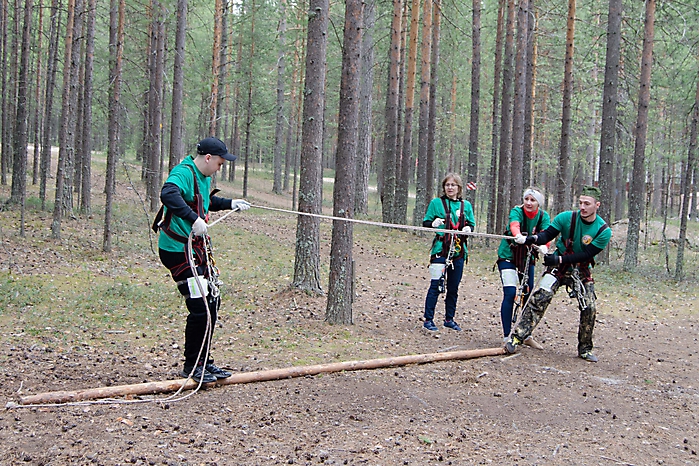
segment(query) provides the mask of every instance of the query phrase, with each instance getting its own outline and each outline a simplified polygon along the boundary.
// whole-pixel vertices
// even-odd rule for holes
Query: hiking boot
[[[506,352],[510,354],[514,354],[517,350],[517,346],[522,344],[522,342],[518,337],[514,336],[511,336],[505,343],[504,348]]]
[[[448,328],[452,329],[456,331],[460,331],[462,330],[458,324],[453,320],[445,320],[444,322],[444,326]]]
[[[544,348],[541,344],[536,341],[532,336],[530,336],[524,340],[523,344],[538,350],[543,350]]]
[[[208,373],[212,374],[216,379],[223,379],[231,377],[232,373],[216,366],[213,362],[206,364],[205,369]]]
[[[589,362],[598,362],[598,359],[590,350],[579,355],[579,357]]]
[[[217,381],[217,377],[206,370],[203,365],[197,365],[192,373],[192,367],[185,366],[180,374],[182,377],[189,378],[198,383],[201,381],[203,383],[209,383]]]
[[[434,332],[438,331],[438,329],[437,327],[432,320],[426,320],[424,323],[423,327],[428,330]]]

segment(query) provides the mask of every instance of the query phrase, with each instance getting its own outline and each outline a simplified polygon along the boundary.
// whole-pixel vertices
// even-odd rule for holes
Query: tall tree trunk
[[[692,179],[692,175],[696,173],[696,156],[699,120],[699,82],[698,80],[693,111],[689,131],[690,138],[689,143],[687,161],[687,167],[683,174],[682,191],[681,193],[682,201],[680,212],[680,227],[678,241],[677,259],[674,276],[675,280],[679,281],[684,278],[684,252],[686,244],[688,216],[690,208],[690,204]],[[694,182],[696,185],[696,177]]]
[[[421,73],[419,119],[418,145],[416,192],[415,207],[413,213],[413,225],[421,225],[428,203],[426,199],[429,195],[427,189],[428,141],[430,98],[429,88],[430,76],[432,25],[432,0],[423,0],[423,20],[421,54]]]
[[[363,0],[346,0],[339,107],[335,181],[333,195],[333,216],[352,218],[354,209],[354,196],[346,194],[354,192],[358,133],[360,76],[362,43],[363,17],[362,11]],[[352,312],[353,290],[353,223],[344,221],[333,220],[329,283],[326,313],[326,321],[333,324],[353,324]]]
[[[252,113],[252,96],[254,71],[255,43],[255,0],[252,0],[250,11],[251,16],[250,27],[250,38],[251,38],[247,77],[247,103],[246,110],[245,133],[244,163],[243,182],[243,197],[247,197],[248,187],[249,163],[251,148],[250,150],[251,127],[253,118]]]
[[[212,50],[212,79],[211,92],[209,104],[209,118],[208,131],[210,136],[216,136],[218,120],[220,116],[217,114],[219,94],[219,75],[221,63],[222,23],[223,7],[223,0],[215,0],[214,9],[213,43]]]
[[[429,114],[428,127],[426,187],[425,205],[428,205],[431,199],[436,193],[435,182],[437,174],[436,167],[436,154],[437,95],[438,73],[440,54],[439,45],[440,47],[441,11],[441,0],[433,0],[433,5],[432,14],[433,18],[432,27],[432,43],[430,81]]]
[[[31,44],[32,0],[25,0],[20,59],[20,66],[17,85],[17,112],[15,118],[14,157],[12,177],[12,183],[10,203],[20,204],[22,213],[20,233],[24,237],[24,203],[26,195],[27,159],[28,129],[28,114],[27,110],[30,48]],[[19,10],[15,16],[19,16]]]
[[[532,157],[534,137],[534,107],[536,95],[536,76],[537,54],[536,36],[538,16],[538,9],[533,15],[530,13],[528,24],[527,45],[527,61],[526,84],[525,111],[524,134],[522,181],[524,187],[530,186],[532,177],[532,168],[533,162]],[[533,0],[530,0],[530,12],[534,9]]]
[[[164,16],[163,5],[157,0],[152,1],[152,31],[153,37],[151,54],[152,58],[150,76],[150,83],[148,103],[148,112],[149,120],[146,139],[147,143],[147,162],[146,183],[150,212],[155,212],[160,205],[159,192],[162,180],[160,167],[161,151],[162,101],[162,89],[164,65]]]
[[[108,112],[108,141],[107,164],[105,187],[106,198],[105,203],[105,216],[103,240],[103,252],[110,252],[112,248],[112,209],[115,191],[116,167],[119,155],[119,148],[120,118],[119,120],[122,76],[122,65],[125,11],[125,0],[110,0],[109,30],[110,70],[110,81]]]
[[[183,142],[183,119],[184,71],[188,4],[188,0],[177,0],[177,14],[174,57],[173,72],[170,141],[168,172],[172,170],[183,158],[185,154],[185,146]]]
[[[9,169],[11,148],[10,143],[9,127],[12,119],[10,116],[11,112],[8,106],[10,100],[7,95],[9,89],[12,81],[8,74],[8,68],[7,64],[8,56],[8,50],[7,41],[8,39],[7,26],[9,19],[9,4],[8,0],[2,0],[0,7],[0,41],[2,46],[2,50],[0,60],[0,76],[2,90],[1,105],[2,108],[0,125],[0,184],[7,185],[7,173]]]
[[[614,195],[614,163],[616,147],[616,133],[618,93],[617,95],[620,57],[622,10],[622,0],[609,0],[609,9],[607,27],[607,39],[601,127],[599,166],[599,186],[601,190],[601,205],[598,213],[610,224],[614,220],[612,216],[612,203]],[[599,262],[609,262],[609,249],[605,248],[597,257]]]
[[[646,185],[645,153],[650,95],[655,13],[656,0],[646,0],[646,6],[644,35],[638,103],[638,113],[635,131],[635,145],[633,161],[633,170],[629,202],[629,219],[624,264],[625,270],[631,270],[636,267],[638,260],[638,250],[640,223],[643,217]],[[689,166],[686,172],[690,177],[692,172]]]
[[[573,87],[573,67],[574,45],[576,0],[568,0],[568,9],[566,39],[566,48],[564,70],[562,105],[561,132],[558,167],[557,192],[555,202],[556,210],[569,210],[572,206],[572,192],[570,163],[571,159],[570,148],[571,114],[571,103]]]
[[[496,231],[497,225],[497,201],[498,191],[497,187],[498,163],[498,153],[500,128],[498,123],[500,120],[500,114],[499,110],[500,102],[500,83],[502,68],[503,37],[505,19],[504,19],[506,0],[499,0],[498,7],[498,16],[496,26],[495,59],[493,83],[492,127],[491,138],[491,161],[487,186],[487,232],[493,235]]]
[[[359,104],[359,115],[358,142],[356,160],[356,175],[354,209],[354,214],[368,214],[368,189],[372,148],[372,136],[373,117],[372,113],[374,74],[373,68],[374,64],[374,41],[373,37],[376,9],[375,0],[369,0],[365,2],[363,15],[364,31],[362,38],[361,54]],[[396,199],[397,204],[401,203],[397,192]],[[401,174],[401,179],[399,186],[403,185],[404,181]],[[405,214],[400,218],[404,222]]]
[[[280,5],[280,19],[278,29],[278,35],[279,47],[277,63],[277,87],[276,91],[277,95],[277,110],[275,130],[274,161],[273,193],[278,194],[282,194],[282,153],[284,141],[285,130],[284,99],[285,49],[286,19],[286,5],[285,0],[281,0]]]
[[[401,34],[402,10],[402,0],[393,0],[393,16],[391,28],[390,58],[388,86],[386,97],[385,118],[386,127],[384,145],[383,174],[383,188],[381,192],[382,210],[382,218],[385,223],[394,223],[396,176],[396,164],[397,156],[396,152],[398,132],[398,109],[399,101]]]
[[[326,74],[326,57],[329,7],[328,0],[310,0],[309,10],[305,68],[306,72],[303,110],[302,139],[298,204],[298,211],[316,214],[321,213],[321,170]],[[320,247],[319,218],[302,215],[298,217],[296,239],[293,287],[316,293],[322,293],[319,275]]]
[[[43,17],[44,9],[42,0],[39,0],[38,9],[38,33],[36,36],[36,68],[35,72],[36,78],[35,82],[34,97],[35,103],[33,121],[34,134],[33,145],[33,155],[32,184],[35,185],[39,182],[40,158],[41,120],[42,105],[41,96],[41,84],[45,82],[45,78],[43,74],[42,55],[43,57],[43,37],[44,33],[43,26]]]
[[[496,231],[500,232],[504,231],[506,217],[511,207],[509,192],[511,165],[511,155],[512,145],[511,141],[512,121],[512,96],[514,52],[515,18],[515,0],[508,0],[506,30],[505,50],[504,55],[502,96],[500,138],[500,146],[498,170],[498,190]]]
[[[472,0],[472,46],[471,81],[471,97],[470,120],[469,142],[468,151],[467,174],[466,181],[478,183],[478,172],[479,152],[478,148],[479,136],[480,100],[481,48],[481,41],[480,37],[481,25],[481,0]],[[468,190],[465,196],[475,207],[476,194],[476,190]]]
[[[49,46],[47,62],[44,115],[43,122],[44,127],[43,132],[41,155],[40,195],[42,210],[46,210],[46,195],[47,181],[50,175],[52,155],[51,139],[52,131],[53,107],[53,96],[55,88],[57,65],[58,39],[61,9],[59,0],[52,0],[49,36]]]
[[[71,193],[70,184],[67,179],[71,171],[70,166],[73,151],[75,123],[74,118],[75,109],[73,97],[76,93],[76,84],[77,64],[73,58],[75,18],[75,12],[78,8],[75,0],[69,0],[67,8],[68,15],[66,29],[63,77],[63,88],[61,118],[59,140],[59,151],[56,181],[55,200],[52,222],[52,238],[61,239],[61,222],[64,212],[72,206],[65,200]]]
[[[88,0],[86,33],[84,70],[83,107],[82,116],[83,120],[82,127],[82,155],[83,153],[81,180],[82,181],[80,205],[82,212],[90,214],[91,210],[91,180],[92,120],[93,90],[93,74],[95,27],[96,15],[96,0]]]
[[[529,0],[519,0],[517,19],[517,43],[515,65],[515,69],[513,113],[511,181],[510,186],[510,205],[514,204],[523,190],[524,154],[525,135],[524,130],[526,115],[526,88],[527,66],[528,58],[527,54],[528,44]]]

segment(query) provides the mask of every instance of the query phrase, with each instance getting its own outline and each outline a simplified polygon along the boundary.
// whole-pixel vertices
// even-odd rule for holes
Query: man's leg
[[[580,309],[580,319],[578,335],[578,353],[582,358],[595,363],[598,359],[592,354],[593,344],[593,334],[596,317],[596,299],[593,282],[589,282],[585,284],[585,299],[587,304],[585,308]]]
[[[529,298],[522,312],[522,315],[515,329],[512,333],[512,337],[508,340],[505,346],[508,353],[514,353],[516,350],[516,346],[521,344],[525,339],[531,335],[543,316],[555,293],[560,285],[556,277],[549,273],[545,273],[540,282],[539,287],[532,294]]]

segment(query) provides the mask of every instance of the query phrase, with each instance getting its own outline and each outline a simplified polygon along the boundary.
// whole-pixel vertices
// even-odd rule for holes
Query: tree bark
[[[390,62],[389,71],[388,87],[386,96],[385,121],[386,126],[384,144],[383,175],[383,187],[381,192],[382,210],[382,218],[385,223],[394,223],[395,196],[396,184],[396,164],[397,156],[396,152],[398,136],[398,123],[399,87],[400,81],[402,4],[402,0],[393,0],[393,16],[391,28],[391,38],[389,58]]]
[[[354,206],[354,196],[346,194],[355,192],[355,177],[358,134],[360,77],[363,21],[363,0],[346,0],[339,107],[335,181],[333,195],[333,216],[338,217],[353,218]],[[354,265],[352,252],[353,244],[353,223],[334,219],[333,223],[328,294],[325,321],[334,324],[352,324],[353,280]]]
[[[495,58],[493,81],[492,129],[491,136],[491,160],[487,186],[487,232],[491,234],[495,233],[497,226],[497,201],[498,191],[497,187],[498,171],[498,153],[500,128],[498,123],[500,120],[500,83],[502,68],[502,62],[504,19],[506,0],[499,0],[498,7],[498,17],[496,27]]]
[[[533,160],[534,126],[534,110],[536,95],[536,83],[537,49],[536,36],[538,17],[538,10],[532,16],[531,11],[535,9],[533,4],[533,0],[530,0],[530,14],[528,23],[527,46],[527,60],[525,110],[524,133],[523,160],[523,166],[522,177],[523,187],[527,187],[531,185]]]
[[[96,4],[96,0],[88,0],[86,31],[84,71],[84,82],[82,106],[83,106],[82,117],[82,146],[81,150],[82,154],[81,192],[80,205],[81,211],[87,214],[91,213],[91,178],[92,126],[93,88],[94,43],[95,39]]]
[[[425,205],[428,205],[437,190],[435,189],[437,173],[436,164],[436,154],[437,112],[437,97],[438,73],[440,54],[441,12],[441,0],[433,0],[432,17],[433,15],[432,28],[432,48],[430,64],[429,111],[427,142],[426,185]]]
[[[119,148],[120,118],[119,120],[122,76],[122,62],[125,14],[125,0],[110,0],[109,30],[110,68],[110,81],[108,117],[109,121],[108,130],[108,141],[107,164],[105,187],[106,198],[105,203],[105,216],[103,240],[103,252],[110,252],[112,248],[112,209],[115,191],[116,167],[119,155]]]
[[[374,0],[365,1],[363,16],[364,30],[362,41],[360,74],[359,115],[358,142],[356,160],[356,175],[354,209],[354,214],[368,214],[368,189],[372,149],[372,132],[373,120],[372,111],[373,97],[372,93],[374,82],[374,40],[373,35],[375,24],[376,5]],[[397,196],[396,202],[401,203]],[[401,185],[403,180],[401,175]]]
[[[601,131],[600,140],[599,173],[599,185],[601,192],[601,205],[598,212],[610,225],[614,219],[612,215],[612,202],[614,194],[614,164],[616,145],[617,106],[618,98],[618,80],[620,56],[622,9],[622,0],[609,0],[605,72],[604,81]],[[600,263],[609,263],[609,248],[605,248],[597,257]]]
[[[321,213],[321,169],[323,134],[323,123],[325,100],[327,38],[329,7],[328,0],[311,0],[309,6],[305,69],[305,89],[304,94],[298,206],[298,211],[316,214]],[[315,293],[322,293],[319,275],[320,247],[319,218],[302,215],[298,217],[296,239],[293,287]]]
[[[573,88],[573,66],[575,23],[576,0],[568,0],[568,9],[566,39],[566,48],[564,70],[562,105],[561,132],[558,166],[558,172],[556,195],[555,201],[556,211],[567,210],[572,207],[572,192],[570,163],[571,159],[570,150],[571,110],[571,103]]]
[[[39,180],[40,163],[41,131],[42,122],[41,118],[42,112],[41,90],[42,90],[41,84],[45,82],[43,70],[42,59],[44,53],[43,46],[43,42],[44,28],[43,24],[44,10],[43,1],[39,0],[38,7],[38,33],[36,39],[36,68],[35,72],[36,78],[35,82],[34,95],[35,104],[34,108],[33,125],[34,131],[33,152],[32,184],[36,185]]]
[[[69,0],[67,7],[68,15],[66,29],[63,77],[63,88],[61,118],[59,140],[59,152],[56,181],[55,200],[52,222],[52,238],[61,239],[61,222],[64,212],[72,206],[66,201],[66,191],[68,198],[70,195],[70,185],[66,179],[70,171],[70,162],[72,158],[75,126],[74,115],[75,110],[73,97],[76,93],[75,89],[77,66],[73,59],[73,44],[75,21],[76,0]]]
[[[510,183],[511,157],[512,144],[511,140],[512,124],[512,94],[514,50],[515,12],[515,0],[508,0],[506,30],[505,50],[504,55],[500,137],[500,146],[498,170],[498,184],[496,231],[500,232],[504,231],[506,217],[511,207],[509,187]]]
[[[53,110],[53,97],[55,86],[57,66],[58,34],[61,8],[59,0],[52,0],[49,36],[49,45],[47,62],[44,115],[43,122],[41,158],[40,195],[42,210],[46,210],[46,194],[47,182],[51,169],[52,151],[51,142]]]
[[[526,116],[527,72],[527,66],[528,58],[527,53],[528,45],[529,0],[519,0],[517,19],[517,45],[516,50],[513,113],[511,182],[510,187],[510,200],[509,205],[513,205],[523,191],[524,165],[524,154],[525,136],[524,129]]]
[[[285,54],[286,14],[286,5],[285,0],[281,0],[280,5],[280,19],[278,29],[278,36],[279,48],[277,62],[277,85],[276,92],[277,96],[276,107],[277,111],[276,118],[274,152],[274,158],[273,162],[274,168],[273,185],[272,190],[274,194],[282,194],[282,152],[285,132],[284,100]]]
[[[646,187],[645,155],[650,97],[652,59],[653,49],[656,0],[646,0],[645,22],[638,103],[638,113],[635,131],[635,145],[633,161],[633,170],[629,200],[629,219],[624,264],[625,270],[631,270],[636,267],[638,260],[638,250],[640,223],[643,217]],[[691,176],[691,170],[688,166],[687,173]]]
[[[430,77],[432,26],[432,0],[424,0],[423,7],[423,20],[421,54],[421,73],[419,119],[418,145],[416,193],[415,206],[413,213],[413,225],[421,225],[428,203],[427,199],[429,195],[427,189],[428,142],[429,120],[429,99],[430,95],[429,91]]]
[[[172,96],[170,137],[170,146],[168,164],[168,173],[184,158],[185,152],[185,146],[183,142],[183,116],[184,72],[186,37],[188,6],[188,0],[177,0],[177,13],[174,56],[173,71]]]
[[[471,182],[478,183],[478,170],[479,152],[478,148],[479,136],[480,102],[481,46],[481,0],[472,0],[472,55],[471,78],[471,97],[470,120],[467,171],[466,182]],[[465,194],[465,198],[470,201],[474,207],[476,204],[476,190],[468,190]]]

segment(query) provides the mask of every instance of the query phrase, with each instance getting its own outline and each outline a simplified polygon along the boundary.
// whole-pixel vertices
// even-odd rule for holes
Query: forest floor
[[[19,212],[1,211],[0,290],[7,306],[0,313],[0,394],[5,409],[0,414],[0,465],[245,465],[300,464],[411,465],[528,464],[603,465],[699,464],[699,320],[696,254],[690,258],[691,279],[678,284],[663,278],[662,267],[649,266],[662,254],[652,242],[644,254],[651,257],[638,274],[629,274],[608,265],[595,271],[599,304],[594,347],[600,361],[594,365],[576,357],[578,313],[575,303],[561,290],[534,334],[544,346],[543,351],[525,347],[515,354],[371,370],[349,371],[266,382],[208,387],[183,400],[164,394],[89,404],[16,406],[24,397],[42,393],[177,379],[182,362],[181,350],[186,312],[145,233],[146,216],[138,213],[140,203],[126,186],[120,196],[130,207],[117,210],[120,226],[113,253],[101,252],[101,214],[64,220],[63,240],[50,240],[51,214],[33,209],[27,215],[27,236],[19,237]],[[255,208],[231,217],[211,230],[224,283],[223,303],[212,350],[218,364],[240,372],[406,355],[501,347],[499,309],[501,290],[497,273],[492,270],[496,245],[473,239],[472,256],[461,285],[456,319],[465,330],[425,333],[421,319],[428,278],[425,255],[431,238],[361,226],[355,227],[356,294],[353,325],[330,325],[324,322],[325,298],[288,289],[293,268],[295,217]],[[254,204],[290,208],[288,196],[271,196],[253,182],[249,198]],[[323,221],[321,231],[322,276],[327,277],[331,225]]]

